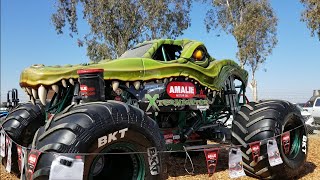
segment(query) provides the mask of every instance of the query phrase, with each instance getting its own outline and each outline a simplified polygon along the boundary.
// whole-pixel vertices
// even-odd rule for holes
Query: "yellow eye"
[[[195,50],[197,51],[194,51],[193,56],[193,58],[197,61],[201,61],[203,58],[203,51],[199,50]]]

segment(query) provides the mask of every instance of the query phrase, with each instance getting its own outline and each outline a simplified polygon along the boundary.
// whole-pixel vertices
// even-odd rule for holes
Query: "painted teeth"
[[[174,78],[170,78],[170,83],[173,79]]]
[[[43,85],[42,85],[38,88],[38,92],[39,98],[40,100],[43,105],[46,105],[47,91]]]
[[[25,87],[21,88],[24,90],[27,95],[28,97],[29,95]]]
[[[185,79],[187,82],[188,78],[188,77],[186,77]]]
[[[60,92],[59,91],[59,86],[57,85],[52,85],[52,90],[56,93]]]
[[[125,84],[127,88],[130,88],[130,86],[129,82],[126,82]]]
[[[30,95],[32,94],[32,92],[30,88],[26,88],[27,93]]]
[[[135,89],[138,90],[140,87],[140,83],[141,85],[140,81],[135,81],[134,84]]]
[[[32,90],[32,95],[34,99],[37,99],[38,98],[38,94],[37,90],[33,89]]]
[[[168,79],[166,77],[164,80],[164,83],[167,83],[168,81]]]
[[[213,98],[215,96],[217,92],[215,91],[213,91]]]
[[[67,84],[65,80],[63,79],[62,78],[62,83],[63,87],[65,87],[66,89],[67,85]]]
[[[193,83],[198,84],[198,82],[196,81]]]
[[[35,98],[34,100],[33,96],[30,95],[29,97],[32,104],[35,105]]]
[[[73,79],[69,79],[70,84],[73,85],[74,85],[74,80]]]
[[[112,87],[113,91],[116,91],[117,90],[119,86],[119,82],[117,81],[112,81]]]

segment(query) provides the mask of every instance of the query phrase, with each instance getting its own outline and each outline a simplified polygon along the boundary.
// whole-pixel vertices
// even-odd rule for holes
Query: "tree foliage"
[[[302,13],[302,17],[301,20],[305,22],[306,22],[307,26],[311,31],[311,35],[314,36],[316,32],[317,35],[320,41],[320,1],[318,0],[300,0],[303,5],[304,5],[305,9]]]
[[[264,63],[267,56],[271,53],[277,42],[276,34],[277,20],[276,16],[268,0],[236,0],[238,1],[230,0],[212,0],[212,8],[207,13],[205,23],[208,31],[220,28],[228,34],[232,34],[237,41],[238,49],[237,55],[241,65],[248,65],[252,72],[253,80],[251,84],[254,88],[256,85],[255,74],[260,64]]]
[[[52,16],[52,21],[58,34],[62,33],[68,25],[71,35],[78,32],[77,22],[80,14],[82,14],[84,19],[89,23],[90,30],[80,42],[79,40],[79,45],[87,44],[87,53],[91,60],[96,61],[108,58],[115,58],[139,42],[146,40],[160,38],[174,38],[182,34],[184,30],[190,26],[190,19],[189,15],[191,3],[191,0],[57,0],[57,10]],[[80,8],[82,11],[78,12]]]

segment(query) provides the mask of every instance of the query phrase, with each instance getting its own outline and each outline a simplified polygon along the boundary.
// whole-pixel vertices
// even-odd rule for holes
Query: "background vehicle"
[[[315,126],[315,122],[313,117],[310,112],[309,112],[305,109],[299,105],[297,103],[296,105],[301,112],[301,114],[303,117],[305,121],[305,126],[306,124],[308,133],[313,134],[316,127]]]
[[[303,109],[307,110],[313,117],[315,121],[316,124],[319,125],[320,125],[320,90],[314,90],[313,96],[310,99],[304,106]]]
[[[8,113],[8,111],[4,110],[0,110],[0,118],[5,117]]]
[[[9,110],[15,107],[19,104],[18,94],[18,90],[14,88],[13,89],[8,91],[7,94],[7,102],[3,102],[1,105],[0,110],[0,119],[1,117],[2,118],[6,116],[7,115]],[[10,94],[11,92],[11,96],[10,98]],[[0,120],[1,123],[1,118]]]
[[[118,59],[80,65],[54,66],[34,65],[24,70],[21,75],[20,84],[27,92],[34,107],[16,108],[16,114],[9,115],[2,125],[14,140],[18,142],[22,140],[21,134],[17,133],[10,128],[13,122],[18,123],[26,122],[33,125],[17,126],[18,132],[30,132],[34,137],[32,142],[28,139],[23,141],[36,149],[59,153],[94,153],[85,157],[84,179],[103,179],[107,177],[113,179],[161,179],[166,177],[166,153],[153,154],[154,161],[148,161],[147,154],[133,152],[147,152],[148,148],[155,147],[158,151],[169,150],[181,150],[185,147],[194,146],[205,148],[207,140],[219,142],[227,140],[228,134],[232,144],[242,146],[244,166],[247,174],[258,178],[290,178],[296,175],[305,162],[307,148],[305,141],[307,133],[304,127],[304,121],[299,110],[292,104],[286,101],[270,100],[253,103],[247,102],[245,95],[248,73],[231,60],[216,60],[209,55],[203,43],[189,40],[156,40],[145,42],[126,52]],[[270,138],[290,130],[291,140],[289,145],[292,150],[287,154],[282,148],[280,152],[284,163],[276,167],[271,167],[268,162],[266,148],[267,144],[262,142],[260,156],[253,156],[249,144],[250,143]],[[56,157],[51,153],[39,155],[38,163],[35,168],[34,179],[47,179],[50,172],[50,164]],[[96,153],[133,153],[133,155],[100,155]],[[231,129],[221,122],[227,121],[231,116],[233,120]],[[55,93],[48,103],[47,96],[51,92]],[[283,148],[282,141],[278,138],[278,146]],[[30,116],[23,115],[28,112]],[[46,124],[41,126],[46,119]]]

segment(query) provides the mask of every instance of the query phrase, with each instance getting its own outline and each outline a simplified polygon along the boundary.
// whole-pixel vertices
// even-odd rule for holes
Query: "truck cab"
[[[309,112],[314,118],[316,124],[320,124],[320,97],[316,97],[314,101],[308,101],[303,108]]]

